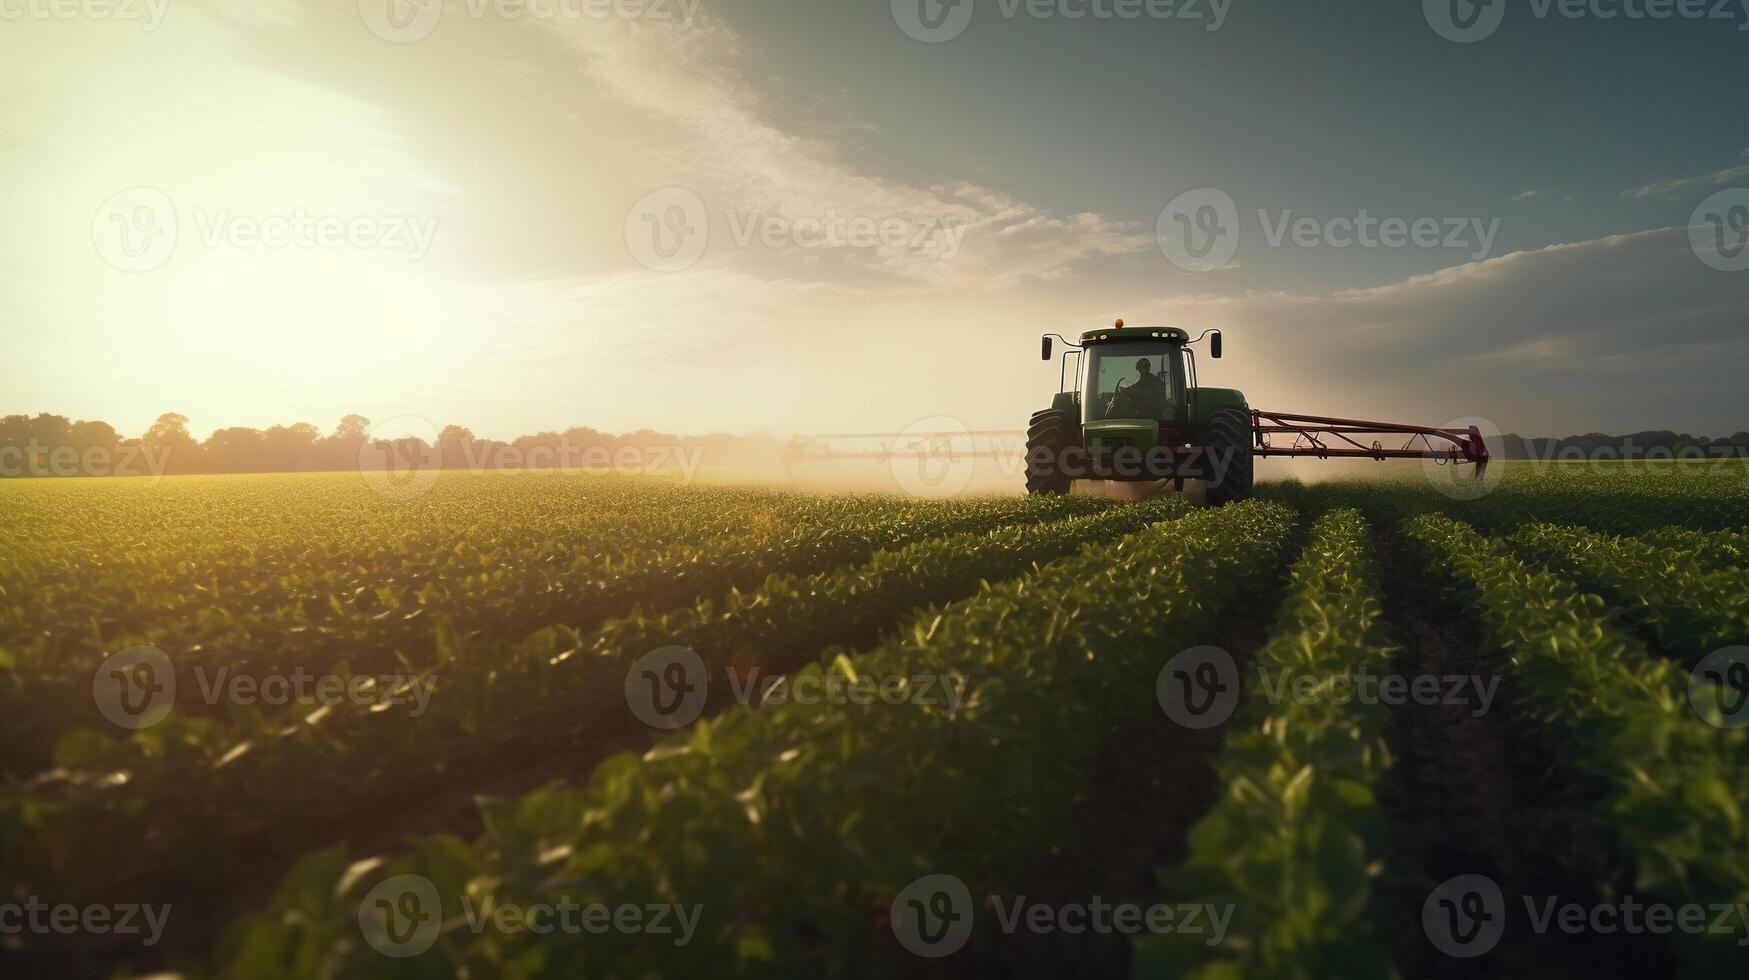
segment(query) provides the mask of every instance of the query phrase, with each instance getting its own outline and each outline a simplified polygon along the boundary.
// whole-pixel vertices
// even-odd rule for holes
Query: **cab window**
[[[1162,344],[1100,344],[1089,349],[1083,392],[1085,421],[1098,421],[1106,419],[1145,419],[1171,422],[1171,410],[1176,401],[1171,366],[1174,350]]]

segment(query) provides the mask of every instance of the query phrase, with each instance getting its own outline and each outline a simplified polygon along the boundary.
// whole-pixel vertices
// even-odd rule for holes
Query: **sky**
[[[9,356],[0,410],[104,420],[131,436],[175,410],[198,436],[222,426],[412,417],[500,438],[573,426],[695,434],[903,430],[937,418],[976,429],[1016,429],[1056,391],[1058,369],[1038,359],[1038,336],[1128,323],[1223,329],[1227,356],[1202,381],[1242,389],[1257,408],[1436,424],[1473,416],[1526,435],[1664,428],[1722,436],[1749,428],[1749,0],[1322,3],[1275,0],[495,0],[0,0],[0,165],[12,192],[0,198],[0,337]]]

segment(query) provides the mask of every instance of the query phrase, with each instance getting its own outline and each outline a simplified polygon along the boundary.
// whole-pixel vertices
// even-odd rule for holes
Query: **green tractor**
[[[1027,433],[1026,484],[1029,494],[1067,494],[1074,480],[1153,481],[1172,480],[1180,492],[1187,479],[1204,481],[1210,505],[1245,500],[1253,489],[1255,420],[1243,394],[1235,389],[1199,387],[1194,346],[1208,337],[1210,358],[1222,357],[1222,334],[1211,329],[1193,341],[1186,331],[1173,327],[1126,328],[1120,319],[1114,328],[1085,332],[1077,345],[1054,333],[1042,340],[1042,359],[1051,360],[1053,338],[1063,342],[1059,389],[1049,409],[1033,413]],[[1074,388],[1068,386],[1069,357],[1076,357]]]

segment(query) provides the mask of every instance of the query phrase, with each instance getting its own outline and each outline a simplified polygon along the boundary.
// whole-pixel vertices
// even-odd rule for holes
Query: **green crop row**
[[[634,659],[658,647],[690,643],[708,660],[713,691],[721,702],[731,690],[721,671],[751,656],[769,677],[799,666],[827,644],[869,645],[908,610],[975,591],[981,579],[1011,577],[1089,541],[1106,540],[1186,509],[1178,499],[1117,508],[1083,498],[1053,498],[937,507],[869,536],[924,539],[877,555],[870,563],[808,575],[773,575],[761,589],[648,617],[638,613],[588,633],[549,627],[517,643],[480,643],[454,654],[427,677],[437,684],[423,715],[345,703],[322,710],[318,723],[286,723],[262,715],[225,726],[204,718],[176,718],[123,740],[76,729],[62,737],[54,776],[0,802],[0,823],[13,823],[15,850],[0,850],[0,867],[16,880],[55,881],[64,891],[77,889],[81,869],[101,872],[87,887],[98,892],[200,854],[207,858],[184,877],[202,883],[195,901],[223,902],[240,867],[273,867],[263,841],[286,858],[332,840],[332,828],[443,796],[467,800],[474,783],[503,767],[492,760],[544,751],[555,738],[589,747],[547,770],[581,766],[597,748],[642,740],[644,728],[627,706],[622,684]],[[988,523],[993,515],[1028,522],[990,532],[950,533],[962,526]],[[150,818],[163,828],[145,843],[128,835],[137,821]],[[206,828],[215,822],[234,829],[259,828],[224,841],[210,841]],[[588,727],[587,738],[571,734],[579,723]],[[1051,521],[1095,508],[1095,515]]]
[[[1511,659],[1520,699],[1548,734],[1551,756],[1595,779],[1608,790],[1593,814],[1631,865],[1623,869],[1622,887],[1635,896],[1704,904],[1749,901],[1749,823],[1744,822],[1740,800],[1749,799],[1749,732],[1712,727],[1691,710],[1688,674],[1671,661],[1652,656],[1618,629],[1599,596],[1585,594],[1564,578],[1513,559],[1500,542],[1484,538],[1465,525],[1443,517],[1427,516],[1408,522],[1404,531],[1424,549],[1428,568],[1443,577],[1460,603],[1477,611],[1489,642]],[[1742,960],[1731,936],[1686,937],[1679,947],[1694,975],[1740,976]]]
[[[1733,568],[1718,569],[1696,562],[1691,551],[1678,547],[1662,547],[1642,539],[1613,537],[1581,529],[1540,524],[1524,528],[1509,540],[1514,552],[1544,564],[1606,598],[1653,637],[1661,651],[1689,668],[1720,647],[1749,643],[1749,572]]]
[[[106,725],[91,698],[92,676],[107,655],[143,643],[169,653],[182,691],[197,689],[196,666],[254,673],[403,672],[431,666],[441,632],[519,637],[554,622],[587,627],[642,602],[679,603],[716,580],[751,585],[766,573],[762,561],[798,567],[834,544],[866,554],[892,540],[882,533],[925,511],[920,505],[887,498],[797,500],[775,493],[716,489],[683,493],[653,483],[651,501],[638,503],[638,481],[589,478],[455,478],[412,505],[384,501],[356,479],[169,480],[154,493],[92,492],[119,508],[83,540],[30,523],[7,531],[22,547],[12,562],[32,601],[0,605],[0,736],[10,748],[0,767],[15,776],[43,769],[56,733],[67,727]],[[989,527],[999,522],[1004,504],[968,504]],[[223,717],[224,711],[187,697],[182,713]],[[0,488],[0,499],[29,518],[11,484]]]
[[[1309,484],[1286,481],[1259,484],[1258,493],[1262,498],[1282,501],[1312,515],[1340,508],[1357,508],[1384,527],[1424,513],[1439,513],[1466,522],[1487,534],[1506,534],[1533,522],[1573,525],[1613,534],[1645,534],[1673,524],[1712,531],[1740,529],[1749,510],[1749,486],[1742,461],[1729,465],[1544,465],[1513,461],[1495,461],[1485,482],[1475,484],[1466,467],[1453,478],[1449,469],[1439,469],[1426,476],[1420,463],[1369,465],[1369,479],[1325,480]]]
[[[194,612],[153,612],[151,603],[135,595],[135,616],[162,621],[108,652],[143,641],[164,650],[176,667],[178,691],[193,694],[222,666],[237,674],[410,674],[437,667],[462,643],[517,639],[554,624],[586,629],[638,607],[661,608],[756,584],[769,573],[823,568],[864,559],[881,548],[942,533],[994,527],[1028,512],[1043,517],[1092,512],[1108,504],[1091,498],[1065,498],[1044,506],[1009,499],[917,504],[885,498],[822,498],[780,507],[771,499],[750,510],[733,505],[741,491],[729,492],[728,518],[750,525],[739,532],[701,533],[698,541],[640,549],[624,538],[604,538],[591,558],[549,563],[472,543],[465,568],[496,561],[501,566],[454,576],[438,573],[412,544],[405,556],[369,568],[318,561],[305,575],[328,576],[301,584],[322,597],[265,612],[254,599],[232,601],[229,593],[246,593],[257,583],[286,577],[256,569],[229,586],[215,584],[210,603]],[[71,726],[105,727],[90,696],[92,675],[101,659],[93,653],[39,670],[24,668],[0,672],[0,705],[17,706],[0,725],[0,734],[17,733],[20,750],[6,765],[21,767],[33,757],[22,748],[43,743],[48,734]],[[157,728],[137,740],[147,754],[218,750],[217,757],[239,742],[284,726],[270,715],[178,696],[178,714],[185,720],[206,719],[210,723]],[[724,517],[712,508],[719,491],[694,492],[684,506],[643,505],[636,511],[665,511],[678,528],[695,518],[713,525]],[[374,592],[340,592],[354,579],[376,581]],[[628,504],[615,496],[616,505],[600,504],[600,518]],[[346,607],[370,595],[376,597],[355,611]],[[478,525],[482,539],[500,524]],[[319,618],[308,613],[317,604],[328,611]]]
[[[220,953],[223,973],[241,980],[306,975],[319,966],[329,977],[448,977],[460,971],[500,977],[791,974],[801,962],[820,975],[908,974],[915,965],[885,926],[884,911],[909,881],[933,873],[957,874],[976,895],[1013,881],[1073,819],[1075,793],[1113,718],[1155,710],[1151,681],[1172,650],[1215,636],[1223,619],[1275,578],[1293,515],[1281,507],[1254,503],[1194,514],[1049,564],[1027,579],[987,587],[866,654],[805,669],[798,678],[899,679],[899,701],[831,703],[793,699],[758,709],[729,711],[641,758],[619,755],[597,768],[586,792],[550,788],[486,810],[487,833],[472,844],[445,835],[416,839],[411,854],[352,866],[337,850],[311,855],[289,876],[269,910],[238,922]],[[546,935],[464,927],[461,896],[510,902],[676,903],[701,908],[698,932],[685,947],[639,934]],[[422,956],[389,960],[360,939],[359,897],[389,874],[423,874],[443,904],[444,934]],[[930,678],[944,679],[964,700],[946,699]]]
[[[1673,550],[1688,555],[1695,563],[1717,569],[1730,568],[1749,569],[1749,532],[1737,530],[1697,531],[1679,527],[1666,527],[1640,535],[1640,540],[1654,547]]]
[[[1350,703],[1339,694],[1359,671],[1386,672],[1395,651],[1386,635],[1369,524],[1355,510],[1340,510],[1320,518],[1298,563],[1273,636],[1254,657],[1255,670],[1279,676],[1316,679],[1316,696],[1279,698],[1265,684],[1251,686],[1216,764],[1225,796],[1189,833],[1190,856],[1163,876],[1170,894],[1236,909],[1224,944],[1212,948],[1193,938],[1168,934],[1139,945],[1133,976],[1363,978],[1393,976],[1387,916],[1375,895],[1375,878],[1389,854],[1385,818],[1375,794],[1391,759],[1384,740],[1389,708]]]

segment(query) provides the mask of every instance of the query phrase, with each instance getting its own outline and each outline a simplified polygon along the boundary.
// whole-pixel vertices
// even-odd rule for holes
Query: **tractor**
[[[1478,428],[1446,429],[1253,410],[1238,390],[1199,386],[1195,347],[1207,338],[1210,359],[1222,358],[1222,332],[1209,329],[1195,339],[1178,327],[1127,327],[1120,318],[1114,327],[1082,333],[1078,345],[1055,333],[1042,337],[1042,359],[1051,360],[1054,340],[1062,342],[1058,392],[1049,408],[1033,414],[1026,434],[1026,487],[1030,494],[1068,494],[1074,480],[1171,481],[1181,491],[1186,480],[1204,481],[1210,505],[1246,500],[1253,488],[1254,458],[1272,456],[1433,459],[1442,462],[1476,464],[1479,477],[1489,458]],[[1387,449],[1376,437],[1368,445],[1363,439],[1387,434],[1408,434],[1410,442],[1399,449]],[[1274,438],[1295,435],[1292,445],[1276,445]],[[1076,357],[1073,388],[1069,387],[1070,357]]]

